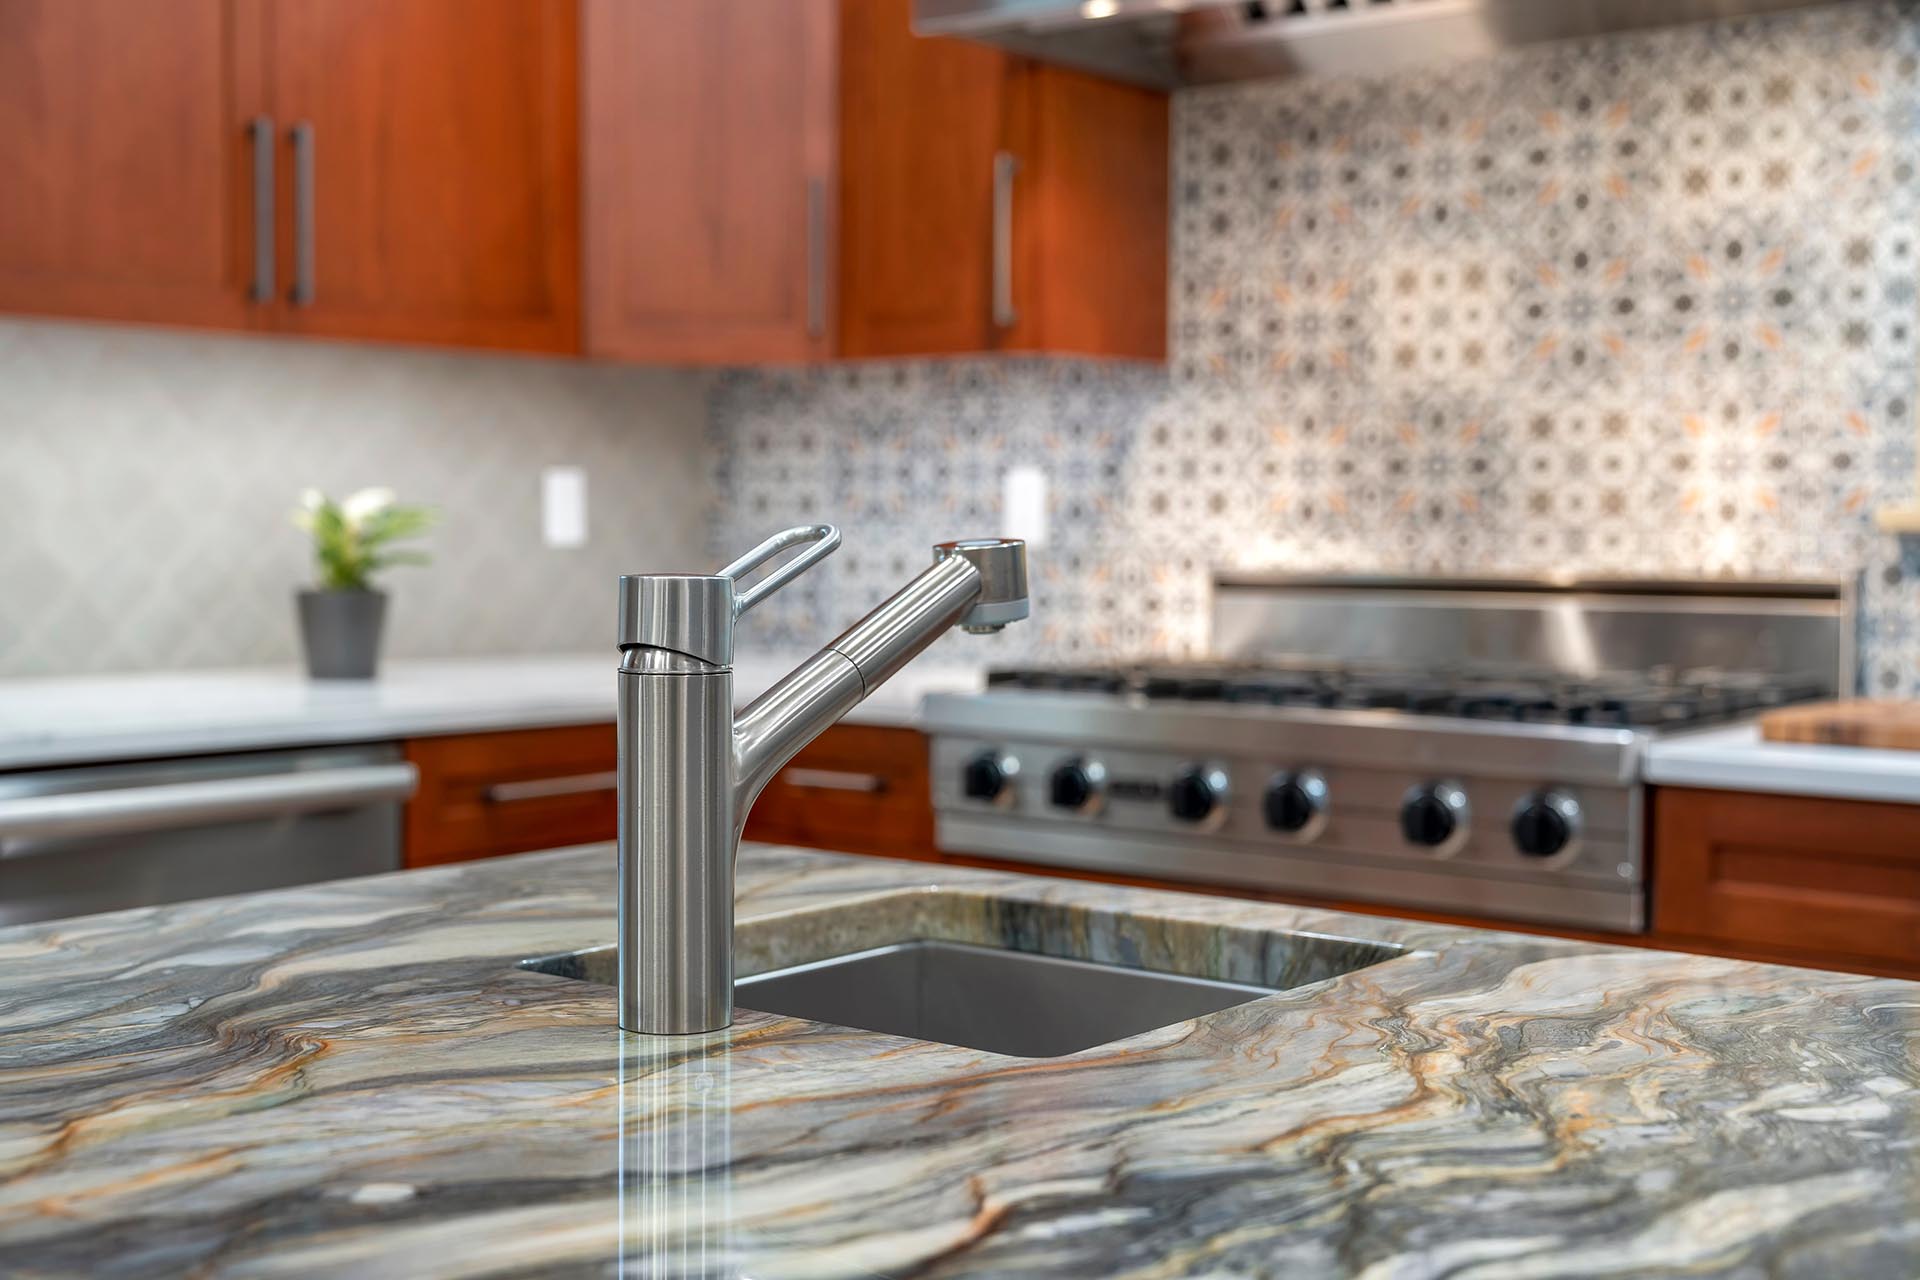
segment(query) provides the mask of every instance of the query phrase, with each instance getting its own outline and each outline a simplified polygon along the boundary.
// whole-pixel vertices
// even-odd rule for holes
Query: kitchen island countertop
[[[743,972],[917,935],[1000,942],[1224,975],[1287,971],[1302,932],[1405,950],[1395,958],[1111,1045],[1052,1060],[1011,1058],[743,1011],[728,1032],[656,1040],[617,1033],[611,988],[516,969],[517,960],[612,939],[613,855],[603,846],[0,930],[0,1271],[12,1276],[597,1274],[787,1276],[926,1275],[1515,1277],[1686,1274],[1904,1276],[1920,1272],[1920,984],[1435,926],[1224,899],[751,846],[742,853],[739,950]]]

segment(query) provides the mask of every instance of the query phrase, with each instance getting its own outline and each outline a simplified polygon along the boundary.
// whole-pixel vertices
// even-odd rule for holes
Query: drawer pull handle
[[[618,773],[609,771],[491,784],[484,789],[483,798],[488,804],[502,804],[539,799],[578,795],[617,790]]]
[[[886,780],[876,774],[860,772],[799,767],[785,769],[779,776],[786,784],[796,788],[877,794],[887,790]]]

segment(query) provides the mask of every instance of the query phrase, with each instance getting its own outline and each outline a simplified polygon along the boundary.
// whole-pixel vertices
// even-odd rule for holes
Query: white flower
[[[357,527],[370,517],[386,509],[394,503],[396,495],[392,489],[383,487],[370,487],[358,491],[347,497],[341,504],[342,515],[349,525]]]
[[[324,494],[319,489],[310,487],[300,493],[299,505],[292,514],[293,525],[301,529],[310,531],[314,528],[315,517],[326,501]]]

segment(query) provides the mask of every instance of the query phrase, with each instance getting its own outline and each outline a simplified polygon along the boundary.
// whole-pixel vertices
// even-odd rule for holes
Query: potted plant
[[[432,508],[396,504],[392,490],[368,487],[337,503],[316,489],[304,491],[294,522],[312,535],[318,580],[315,587],[297,592],[298,613],[309,674],[315,678],[372,678],[376,669],[387,598],[371,584],[372,574],[398,564],[426,564],[429,558],[424,551],[394,548],[395,543],[421,536],[436,520]]]

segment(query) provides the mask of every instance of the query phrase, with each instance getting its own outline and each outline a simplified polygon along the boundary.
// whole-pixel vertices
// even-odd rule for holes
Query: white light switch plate
[[[1031,465],[1019,465],[1009,468],[1003,480],[1003,523],[999,535],[1023,539],[1033,548],[1046,544],[1048,533],[1048,483],[1046,474],[1041,468]]]
[[[544,469],[541,476],[543,541],[549,548],[580,548],[587,543],[587,484],[584,470],[576,466],[552,466]]]

